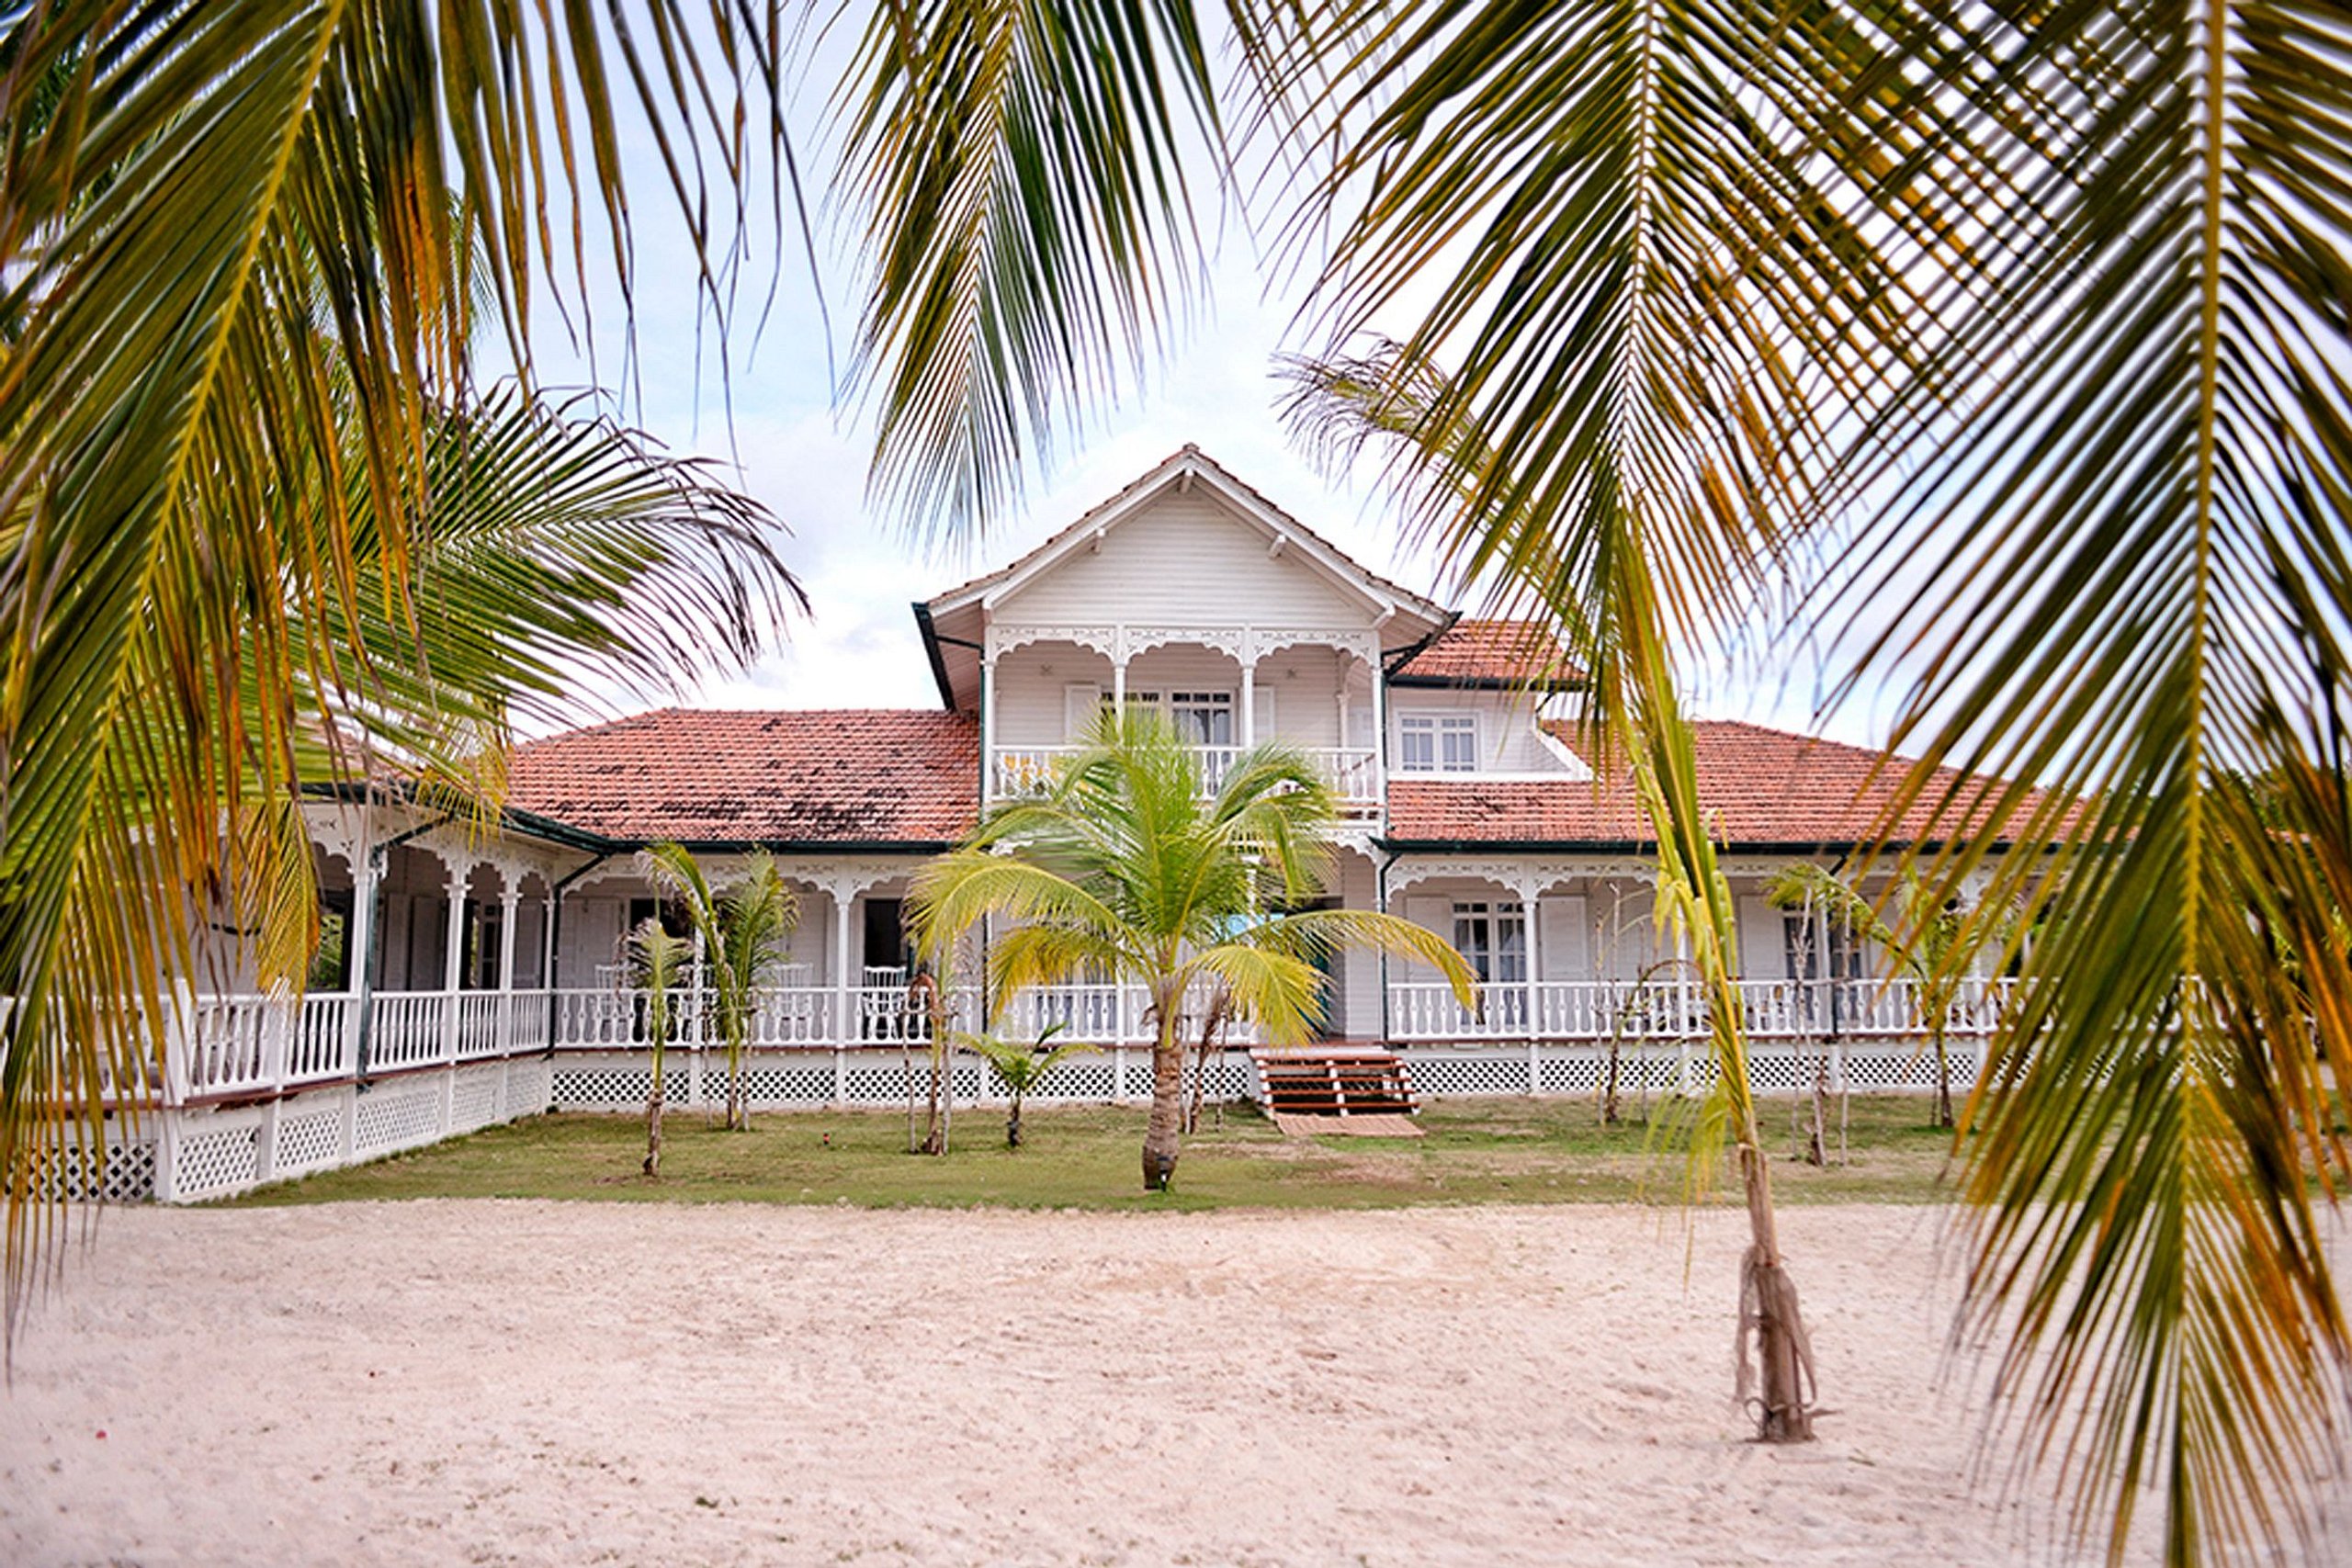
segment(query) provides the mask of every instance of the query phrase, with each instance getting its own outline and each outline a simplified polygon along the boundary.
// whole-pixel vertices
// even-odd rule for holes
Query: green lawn
[[[441,1197],[519,1197],[580,1200],[1152,1210],[1241,1207],[1380,1208],[1428,1203],[1681,1201],[1687,1163],[1668,1141],[1638,1123],[1602,1128],[1590,1100],[1492,1100],[1440,1101],[1421,1112],[1425,1138],[1285,1138],[1250,1108],[1231,1109],[1186,1142],[1173,1192],[1150,1196],[1140,1190],[1141,1108],[1034,1108],[1026,1113],[1027,1147],[1006,1151],[1001,1111],[959,1112],[952,1155],[941,1159],[909,1156],[903,1111],[835,1111],[761,1113],[749,1134],[713,1130],[699,1112],[673,1112],[666,1121],[663,1177],[652,1181],[638,1174],[645,1143],[641,1118],[574,1113],[543,1115],[358,1168],[272,1187],[232,1201],[249,1205]],[[1949,1138],[1927,1127],[1928,1102],[1917,1097],[1874,1097],[1851,1101],[1848,1161],[1821,1170],[1794,1160],[1789,1101],[1765,1102],[1777,1195],[1785,1202],[1932,1202],[1950,1197],[1944,1176]],[[1717,1201],[1736,1201],[1736,1186],[1725,1180]]]

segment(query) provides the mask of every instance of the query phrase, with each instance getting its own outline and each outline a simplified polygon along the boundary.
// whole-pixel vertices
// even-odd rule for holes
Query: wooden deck
[[[1258,1050],[1250,1054],[1260,1077],[1263,1108],[1286,1135],[1314,1135],[1343,1133],[1394,1136],[1419,1136],[1420,1129],[1409,1120],[1418,1109],[1405,1063],[1395,1052],[1374,1047],[1351,1046],[1285,1051]]]

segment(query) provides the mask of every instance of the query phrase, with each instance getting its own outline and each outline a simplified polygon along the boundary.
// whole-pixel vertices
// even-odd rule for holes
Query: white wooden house
[[[194,997],[163,1090],[183,1115],[159,1155],[166,1196],[210,1192],[345,1160],[548,1104],[629,1106],[645,1094],[641,1009],[617,969],[623,932],[659,908],[638,852],[673,840],[720,863],[756,849],[776,856],[800,902],[786,964],[763,1006],[751,1086],[756,1103],[891,1103],[903,1095],[902,1052],[923,1023],[907,1009],[902,905],[913,868],[957,840],[989,802],[1035,785],[1107,703],[1154,705],[1196,739],[1212,776],[1243,748],[1274,739],[1306,750],[1327,773],[1347,812],[1331,900],[1398,912],[1451,940],[1480,974],[1479,1006],[1464,1010],[1431,974],[1351,955],[1334,962],[1325,1021],[1331,1035],[1404,1049],[1425,1093],[1589,1092],[1612,1045],[1660,1087],[1688,1086],[1707,1069],[1690,977],[1657,943],[1645,832],[1622,778],[1579,756],[1569,723],[1580,679],[1550,639],[1521,624],[1477,621],[1367,570],[1189,446],[1013,563],[912,606],[940,694],[936,710],[661,711],[548,739],[520,749],[498,829],[449,820],[383,791],[323,793],[310,808],[335,953],[300,1001],[252,995],[228,949]],[[1770,906],[1763,883],[1792,857],[1836,861],[1872,832],[1891,779],[1876,753],[1743,724],[1703,723],[1698,732],[1701,777],[1739,902],[1742,965],[1760,1077],[1793,1089],[1823,1049],[1860,1087],[1923,1086],[1911,1000],[1839,932]],[[1023,1005],[1108,1048],[1064,1066],[1049,1089],[1065,1098],[1125,1099],[1148,1092],[1141,999],[1077,983]],[[1963,1033],[1988,1029],[2001,982],[1986,980],[1965,999]],[[1231,1058],[1222,1088],[1247,1089],[1247,1060]],[[978,1066],[965,1067],[963,1092],[984,1092]]]

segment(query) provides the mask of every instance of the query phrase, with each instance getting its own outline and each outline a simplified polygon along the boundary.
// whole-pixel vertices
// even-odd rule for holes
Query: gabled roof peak
[[[1195,443],[1188,442],[1038,545],[999,570],[973,579],[924,602],[930,612],[939,613],[986,596],[1009,583],[1034,574],[1042,566],[1076,547],[1083,537],[1122,522],[1165,485],[1200,477],[1224,493],[1238,516],[1306,546],[1330,569],[1358,581],[1374,598],[1396,602],[1433,621],[1450,616],[1447,607],[1368,570],[1209,456]]]

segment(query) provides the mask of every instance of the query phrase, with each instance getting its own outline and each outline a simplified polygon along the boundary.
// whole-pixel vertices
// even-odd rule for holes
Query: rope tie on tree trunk
[[[1742,1273],[1741,1308],[1736,1345],[1736,1397],[1756,1418],[1759,1440],[1773,1442],[1806,1441],[1812,1439],[1813,1403],[1817,1387],[1808,1337],[1803,1325],[1793,1280],[1781,1264],[1767,1258],[1761,1247],[1751,1246],[1745,1254]],[[1751,1359],[1751,1343],[1761,1367],[1761,1392],[1758,1393],[1758,1366]]]

